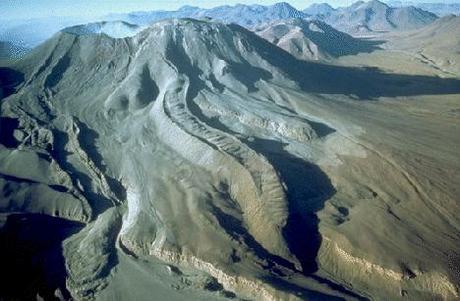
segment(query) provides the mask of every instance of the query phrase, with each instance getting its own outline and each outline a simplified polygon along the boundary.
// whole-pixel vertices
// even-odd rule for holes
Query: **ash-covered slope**
[[[337,30],[323,22],[316,20],[307,21],[299,19],[289,20],[275,21],[256,30],[256,34],[290,53],[298,59],[311,60],[330,60],[341,56],[358,54],[362,52],[366,53],[378,49],[379,42],[355,38],[347,34]]]
[[[384,3],[377,0],[372,0],[368,2],[359,1],[347,7],[339,8],[329,15],[322,19],[339,30],[351,33],[364,33],[372,31],[376,32],[402,30],[410,30],[422,27],[436,20],[437,16],[434,14],[412,6],[402,7],[391,7]]]
[[[44,258],[44,267],[35,263],[49,293],[58,287],[65,296],[62,274],[66,275],[66,287],[74,299],[136,299],[169,298],[179,300],[241,298],[260,300],[318,300],[344,298],[351,300],[368,297],[398,299],[402,294],[421,299],[458,297],[457,279],[450,264],[457,257],[444,254],[456,249],[457,239],[451,235],[437,234],[458,231],[455,203],[449,193],[432,188],[451,210],[440,209],[409,174],[386,156],[357,138],[364,130],[350,122],[340,109],[353,107],[354,100],[427,94],[460,94],[459,80],[386,74],[374,69],[347,68],[300,61],[240,26],[190,20],[174,20],[156,23],[133,37],[118,39],[98,34],[59,33],[12,67],[24,77],[15,93],[2,100],[1,114],[2,128],[0,155],[2,227],[1,241],[17,236],[17,245],[11,245],[3,257],[14,279],[21,279],[21,271],[7,259],[22,245],[22,229],[29,227],[40,230],[35,215],[48,216],[53,220],[73,222],[48,245],[39,234],[29,250],[32,258]],[[13,283],[7,287],[8,298],[23,293],[36,295],[35,286],[24,292]],[[50,275],[46,263],[51,260],[58,271]],[[348,173],[339,166],[358,166]],[[405,220],[396,223],[394,215]]]
[[[24,86],[16,97],[12,96],[2,106],[2,113],[9,126],[12,141],[23,136],[21,153],[3,148],[2,173],[8,186],[12,180],[18,187],[4,198],[3,209],[34,213],[44,213],[89,224],[82,231],[65,242],[63,251],[68,275],[67,287],[75,298],[92,298],[108,284],[109,273],[116,263],[116,246],[126,253],[208,273],[213,280],[240,295],[266,299],[281,298],[295,298],[295,292],[278,291],[276,287],[284,282],[262,281],[276,275],[297,273],[302,268],[284,235],[290,210],[284,185],[275,169],[266,157],[249,146],[255,134],[260,139],[270,137],[281,140],[306,141],[320,137],[308,119],[294,114],[276,103],[284,98],[275,94],[271,101],[263,100],[256,84],[269,80],[287,84],[283,74],[263,59],[250,43],[249,33],[240,28],[189,20],[159,22],[131,39],[113,39],[105,35],[74,34],[81,31],[66,30],[38,48],[17,66],[25,75]],[[315,297],[330,293],[340,295],[319,282],[311,280],[316,292],[291,284],[297,293]],[[21,185],[42,190],[31,205],[18,197],[22,192]],[[328,192],[330,184],[326,180],[311,192],[319,197]],[[37,171],[20,169],[17,160],[43,166]]]

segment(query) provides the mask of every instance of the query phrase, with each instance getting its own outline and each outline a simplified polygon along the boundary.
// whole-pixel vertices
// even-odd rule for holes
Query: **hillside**
[[[356,38],[337,30],[323,22],[316,20],[309,21],[298,19],[292,20],[276,21],[268,24],[264,27],[261,27],[255,32],[260,36],[290,53],[298,59],[311,60],[332,60],[338,57],[348,55],[354,55],[360,53],[369,53],[379,48],[379,42]]]
[[[360,300],[373,299],[454,300],[459,298],[457,265],[459,252],[458,153],[460,123],[444,111],[453,109],[460,93],[460,79],[383,72],[376,68],[347,67],[299,60],[239,25],[184,19],[157,22],[131,37],[115,38],[95,31],[64,30],[9,67],[0,69],[0,81],[8,84],[1,103],[0,177],[1,243],[0,264],[9,277],[0,284],[0,291],[7,299],[57,295],[88,300],[150,300],[154,299],[197,300],[253,299],[258,300]]]
[[[433,67],[452,74],[460,74],[460,30],[460,16],[450,15],[441,18],[429,25],[418,30],[405,33],[401,35],[390,36],[388,48],[407,52],[414,53],[419,60]]]

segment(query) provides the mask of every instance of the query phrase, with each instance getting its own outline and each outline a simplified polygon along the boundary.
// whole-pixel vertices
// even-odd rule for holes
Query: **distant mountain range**
[[[326,16],[331,14],[335,11],[336,11],[332,6],[327,3],[314,3],[307,8],[303,10],[303,12],[309,15],[316,16]]]
[[[320,20],[332,26],[336,29],[351,34],[365,34],[375,32],[413,30],[429,24],[439,18],[433,13],[419,7],[437,8],[438,11],[445,11],[451,8],[455,11],[456,5],[425,5],[397,7],[393,7],[376,0],[368,2],[359,1],[347,7],[334,8],[327,3],[315,4],[301,11],[285,2],[267,6],[259,5],[246,5],[240,4],[233,6],[220,6],[209,9],[205,9],[193,6],[185,6],[175,11],[147,11],[118,14],[113,14],[91,19],[85,18],[56,18],[52,17],[44,19],[22,20],[0,24],[0,41],[22,49],[31,49],[48,39],[54,34],[64,28],[96,21],[123,22],[126,23],[111,23],[112,29],[97,29],[104,33],[110,32],[123,36],[132,31],[127,24],[132,24],[141,28],[159,20],[175,18],[211,19],[227,23],[235,23],[253,30],[264,28],[269,24],[280,20],[295,19],[311,20],[315,19]]]
[[[437,19],[436,15],[413,6],[401,7],[391,7],[384,3],[377,0],[373,0],[368,2],[359,1],[347,7],[341,7],[336,9],[332,9],[324,4],[320,6],[314,6],[306,9],[305,11],[320,12],[314,16],[320,19],[331,25],[337,29],[346,32],[356,34],[361,33],[416,29],[431,23]]]
[[[410,5],[434,13],[440,17],[445,16],[452,14],[456,15],[460,15],[460,3],[421,3],[406,1],[391,1],[387,2],[390,6],[397,7],[401,7]]]
[[[367,2],[359,1],[347,7],[342,7],[335,9],[327,3],[314,4],[302,11],[298,10],[285,2],[278,3],[270,6],[240,4],[233,6],[221,6],[210,9],[202,9],[197,7],[185,6],[176,11],[165,11],[137,12],[126,14],[111,15],[110,18],[123,20],[135,24],[146,25],[157,20],[173,18],[190,18],[201,19],[206,18],[215,19],[227,23],[235,23],[248,28],[253,29],[274,21],[289,19],[319,19],[342,31],[354,34],[359,33],[400,30],[409,30],[423,27],[437,19],[437,15],[414,6],[392,7],[377,0]]]
[[[218,20],[227,23],[235,23],[245,27],[252,27],[275,20],[295,18],[305,18],[309,16],[296,9],[286,2],[281,2],[276,4],[268,6],[258,5],[248,5],[238,4],[234,6],[220,6],[209,9],[204,9],[197,7],[189,6],[185,6],[176,11],[163,11],[137,12],[126,14],[118,14],[108,16],[112,19],[120,19],[132,23],[142,25],[146,25],[158,20],[174,18],[191,18],[198,19],[209,18]]]

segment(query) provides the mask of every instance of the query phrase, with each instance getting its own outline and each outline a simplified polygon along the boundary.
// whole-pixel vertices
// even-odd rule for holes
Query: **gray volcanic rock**
[[[249,147],[245,140],[258,133],[261,140],[266,134],[280,140],[309,141],[319,136],[307,118],[293,114],[271,102],[247,101],[238,94],[244,91],[258,95],[258,85],[268,81],[287,83],[285,77],[261,57],[259,50],[253,51],[250,40],[257,37],[239,27],[228,27],[221,24],[184,20],[159,22],[132,38],[118,39],[73,28],[64,30],[19,62],[18,67],[26,75],[19,102],[9,97],[2,105],[2,116],[18,122],[16,130],[13,122],[10,128],[24,152],[19,154],[12,149],[2,148],[3,159],[1,171],[27,187],[28,180],[51,191],[39,194],[45,198],[53,193],[66,198],[44,205],[40,198],[31,209],[13,195],[5,201],[9,208],[20,208],[25,212],[41,212],[65,218],[73,211],[72,219],[88,223],[82,231],[65,242],[64,249],[66,269],[69,276],[67,287],[75,298],[93,298],[107,286],[110,273],[116,263],[114,258],[117,244],[128,254],[159,259],[166,263],[206,272],[226,288],[240,295],[266,299],[295,298],[294,292],[278,290],[263,279],[275,267],[282,273],[297,273],[301,266],[283,234],[289,212],[284,185],[277,172],[264,155]],[[40,167],[37,172],[23,169],[16,162],[24,161]],[[328,287],[313,280],[318,295],[330,293]],[[220,122],[214,125],[213,118],[220,115]],[[241,128],[226,129],[231,123]],[[241,131],[241,137],[232,134],[234,130]],[[247,113],[238,115],[244,105]],[[230,101],[222,103],[224,94]],[[8,177],[3,185],[11,185]],[[90,145],[97,138],[97,147]]]
[[[9,260],[31,243],[27,255],[33,267],[40,267],[38,282],[59,296],[67,293],[76,300],[136,299],[219,300],[231,298],[271,300],[401,299],[407,295],[416,300],[458,299],[458,277],[455,264],[458,260],[458,192],[453,188],[458,179],[458,158],[452,146],[458,145],[458,123],[438,117],[419,118],[420,113],[407,113],[411,100],[428,95],[436,99],[460,95],[460,80],[386,73],[374,68],[347,67],[301,61],[239,25],[186,19],[157,22],[132,37],[114,38],[96,31],[64,30],[9,67],[0,69],[1,88],[8,88],[1,103],[0,178],[1,242],[11,242],[0,258],[9,276],[0,289],[1,298],[13,299],[24,294],[44,297],[41,289],[31,285],[31,292],[20,289],[25,263]],[[40,228],[51,234],[64,222],[72,222],[49,243]],[[394,107],[384,99],[408,101]],[[444,142],[440,144],[434,133],[439,127]],[[50,276],[49,261],[60,271]]]

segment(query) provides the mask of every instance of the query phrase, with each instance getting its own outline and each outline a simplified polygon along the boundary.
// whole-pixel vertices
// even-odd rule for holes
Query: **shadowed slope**
[[[294,20],[286,20],[278,21],[268,24],[257,29],[256,33],[260,36],[290,53],[298,59],[317,60],[326,60],[348,55],[354,55],[360,53],[369,53],[381,48],[378,46],[384,42],[380,41],[374,41],[363,39],[353,37],[345,33],[339,31],[327,24],[317,20],[308,21],[300,19]]]
[[[252,46],[256,48],[258,53],[265,59],[273,65],[284,71],[288,76],[298,83],[300,88],[307,93],[332,94],[342,94],[364,100],[377,99],[375,98],[383,97],[450,94],[456,94],[460,93],[460,80],[458,79],[433,77],[429,76],[397,74],[391,73],[385,73],[377,68],[366,68],[337,66],[321,63],[299,61],[281,49],[262,39],[253,39]],[[230,25],[228,26],[244,35],[248,38],[253,37],[253,33],[237,25]]]
[[[4,67],[0,67],[0,100],[6,97],[15,92],[15,87],[19,85],[24,79],[24,75],[21,73],[10,68]]]
[[[0,243],[2,247],[0,251],[0,262],[3,274],[8,275],[0,284],[0,298],[7,300],[31,300],[39,296],[47,300],[53,300],[60,295],[55,295],[57,290],[67,300],[70,296],[65,285],[66,274],[61,244],[68,237],[82,229],[84,225],[44,215],[19,214],[6,217],[6,221],[0,230]]]

